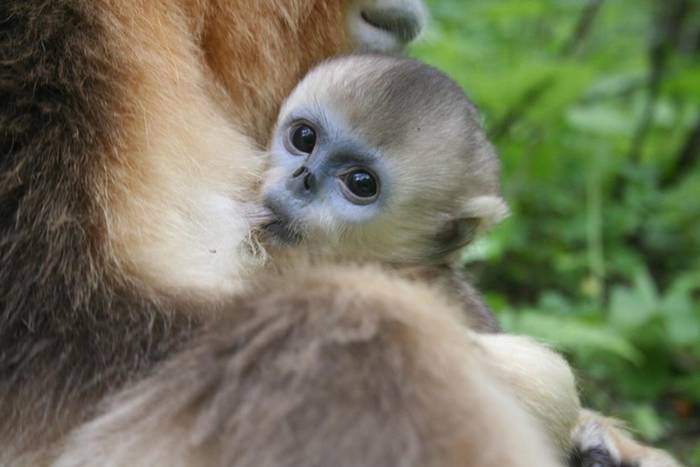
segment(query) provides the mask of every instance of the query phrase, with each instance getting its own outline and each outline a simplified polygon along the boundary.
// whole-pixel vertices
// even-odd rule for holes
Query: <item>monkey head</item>
[[[349,56],[324,63],[310,72],[290,95],[280,113],[271,143],[271,165],[263,185],[263,203],[272,216],[262,229],[273,243],[299,246],[312,254],[358,260],[378,260],[390,263],[415,263],[440,262],[471,240],[477,231],[502,217],[507,211],[499,193],[499,165],[497,157],[480,126],[477,112],[459,86],[434,68],[408,59],[374,56]]]

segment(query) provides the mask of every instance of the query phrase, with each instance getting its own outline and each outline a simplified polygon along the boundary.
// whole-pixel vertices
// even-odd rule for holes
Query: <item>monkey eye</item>
[[[379,183],[376,176],[369,171],[365,169],[358,168],[341,175],[340,179],[342,191],[345,197],[350,201],[356,204],[368,204],[374,201],[378,195],[379,187]]]
[[[316,131],[311,126],[302,123],[294,127],[291,132],[291,142],[294,148],[302,153],[309,154],[313,151],[316,143]]]

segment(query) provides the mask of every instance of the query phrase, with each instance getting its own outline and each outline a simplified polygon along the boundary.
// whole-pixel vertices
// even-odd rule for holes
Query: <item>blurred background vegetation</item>
[[[422,41],[413,48],[413,55],[447,72],[461,84],[483,113],[484,123],[503,160],[503,189],[514,214],[465,253],[464,262],[508,330],[534,335],[566,353],[578,373],[585,404],[627,422],[640,439],[669,448],[688,465],[700,465],[700,0],[428,0],[434,22]]]

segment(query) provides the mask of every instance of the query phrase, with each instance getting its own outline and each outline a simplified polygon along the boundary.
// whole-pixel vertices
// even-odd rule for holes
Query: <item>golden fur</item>
[[[470,337],[446,316],[435,320],[427,308],[444,306],[432,292],[376,273],[351,269],[289,277],[268,290],[278,300],[269,307],[259,289],[232,299],[240,279],[258,260],[249,250],[243,204],[254,195],[263,162],[259,152],[281,100],[309,66],[332,55],[354,49],[372,50],[378,37],[381,50],[398,48],[397,32],[373,29],[357,14],[367,8],[401,8],[405,14],[421,16],[417,0],[49,0],[5,0],[0,3],[3,32],[0,36],[0,259],[0,465],[25,466],[48,465],[60,454],[62,465],[131,465],[152,459],[211,465],[277,465],[275,454],[298,460],[312,454],[318,465],[352,465],[353,456],[367,455],[366,465],[553,465],[545,433],[517,402],[487,362],[476,337]],[[281,399],[280,409],[296,408],[303,431],[287,431],[262,399],[266,393]],[[266,361],[299,375],[303,391],[288,391],[265,367]],[[379,311],[352,302],[369,282],[381,287],[370,294]],[[235,464],[242,450],[231,451],[224,434],[242,433],[247,458]],[[329,432],[315,409],[319,397],[333,413]],[[359,401],[353,389],[364,389],[385,411]],[[318,351],[313,342],[336,346],[338,361]],[[325,310],[306,300],[312,294],[329,306]],[[368,420],[366,425],[354,425],[347,414]],[[333,444],[320,444],[326,433]],[[358,359],[353,343],[364,351]]]
[[[317,266],[272,277],[268,275],[233,303],[234,312],[193,342],[192,347],[152,377],[117,397],[110,410],[75,433],[57,467],[100,466],[244,466],[248,467],[339,466],[553,466],[558,465],[550,440],[538,429],[538,420],[529,417],[497,375],[507,368],[489,368],[491,342],[467,331],[453,317],[450,306],[428,288],[369,267]],[[540,368],[532,368],[529,377],[544,386],[553,369],[561,371],[566,380],[560,389],[568,395],[561,402],[569,404],[576,399],[572,376],[563,360],[546,368],[547,357]],[[526,391],[525,396],[541,397],[542,392]]]
[[[297,79],[315,60],[352,47],[342,23],[344,18],[340,2],[236,2],[231,1],[189,2],[185,8],[174,2],[107,2],[102,12],[109,15],[106,21],[115,56],[116,69],[126,70],[120,79],[124,87],[121,132],[117,135],[105,193],[110,242],[116,258],[133,275],[139,276],[151,286],[172,289],[191,289],[206,293],[230,291],[253,261],[245,245],[248,229],[241,205],[252,194],[264,160],[256,148],[263,139],[280,102]],[[289,44],[304,44],[303,53],[289,54]]]

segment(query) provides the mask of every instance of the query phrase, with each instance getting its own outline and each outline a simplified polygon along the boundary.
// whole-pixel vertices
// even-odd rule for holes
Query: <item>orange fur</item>
[[[280,398],[284,408],[302,402],[300,414],[317,407],[318,381],[328,382],[333,392],[327,406],[343,415],[346,387],[370,388],[370,396],[382,396],[381,382],[421,403],[418,423],[412,419],[416,405],[404,403],[387,418],[396,425],[409,418],[407,437],[390,453],[372,437],[377,433],[396,440],[370,406],[355,402],[352,408],[375,422],[375,432],[354,428],[361,445],[405,460],[404,449],[435,451],[457,466],[478,457],[478,465],[545,465],[554,463],[540,429],[504,386],[512,381],[493,374],[501,369],[485,364],[476,336],[465,334],[448,314],[435,319],[431,309],[447,307],[434,293],[377,273],[368,276],[355,269],[293,277],[268,291],[278,293],[275,306],[265,307],[265,295],[251,291],[240,301],[224,300],[259,261],[250,249],[243,205],[253,197],[264,160],[259,150],[283,96],[312,63],[352,48],[372,49],[362,38],[384,37],[383,50],[397,42],[370,25],[353,28],[348,25],[366,5],[407,6],[413,0],[54,0],[12,0],[1,3],[8,28],[1,41],[3,61],[11,65],[0,78],[10,97],[0,112],[12,139],[0,179],[5,217],[0,252],[5,262],[0,287],[1,316],[0,461],[2,465],[40,465],[50,462],[73,429],[75,445],[64,453],[63,462],[95,465],[95,458],[117,450],[122,457],[105,458],[114,465],[141,453],[139,460],[186,451],[198,433],[213,434],[212,445],[227,449],[207,419],[220,420],[221,407],[236,400],[229,391],[217,391],[217,376],[233,369],[232,385],[244,381],[253,396],[280,390],[279,383],[227,364],[243,360],[246,370],[256,370],[261,356],[299,373],[307,390]],[[209,402],[211,410],[193,414],[207,425],[173,434],[177,427],[164,422],[142,433],[154,420],[170,422],[181,399],[195,404]],[[397,372],[396,360],[376,361],[374,351],[357,358],[352,344],[377,335],[380,346],[410,360],[418,371]],[[252,436],[252,441],[301,455],[324,434],[316,423],[306,423],[306,442],[279,443],[279,437]],[[307,331],[319,342],[337,345],[345,366],[336,370],[336,362],[294,332]],[[247,404],[233,404],[244,419],[231,426],[256,434],[258,417],[249,415]],[[379,311],[353,301],[369,281],[375,284]],[[296,353],[302,348],[327,363],[306,372]],[[100,414],[100,404],[122,390],[132,397]],[[195,383],[214,384],[213,400],[185,390]],[[335,417],[337,441],[346,440],[348,417]],[[280,428],[279,418],[270,418],[264,397],[259,415],[268,417],[265,429]],[[411,434],[426,427],[448,438],[426,439]],[[321,308],[303,300],[310,289],[322,297]],[[290,347],[255,347],[256,330],[264,343],[282,342]],[[309,318],[301,321],[277,311],[287,306]],[[508,450],[495,443],[480,451],[481,443],[509,438]],[[328,323],[328,311],[340,313],[352,319]],[[267,313],[246,317],[236,312],[252,307]],[[196,319],[229,310],[206,325]],[[177,379],[203,371],[205,378]],[[189,295],[203,295],[208,301],[189,300]],[[327,335],[318,323],[338,332]],[[135,423],[109,425],[124,418]],[[526,406],[536,415],[539,404]],[[240,347],[230,345],[242,336]],[[212,367],[197,365],[201,358]]]
[[[243,203],[252,199],[264,159],[257,149],[264,142],[281,100],[310,65],[339,51],[349,50],[352,45],[343,25],[344,13],[341,1],[241,2],[214,0],[207,2],[145,2],[105,1],[103,11],[114,53],[111,59],[123,75],[119,77],[123,87],[122,122],[116,141],[105,192],[109,241],[117,262],[131,275],[158,289],[185,289],[197,293],[225,293],[235,290],[241,279],[257,261],[246,242],[249,229],[242,211]]]

